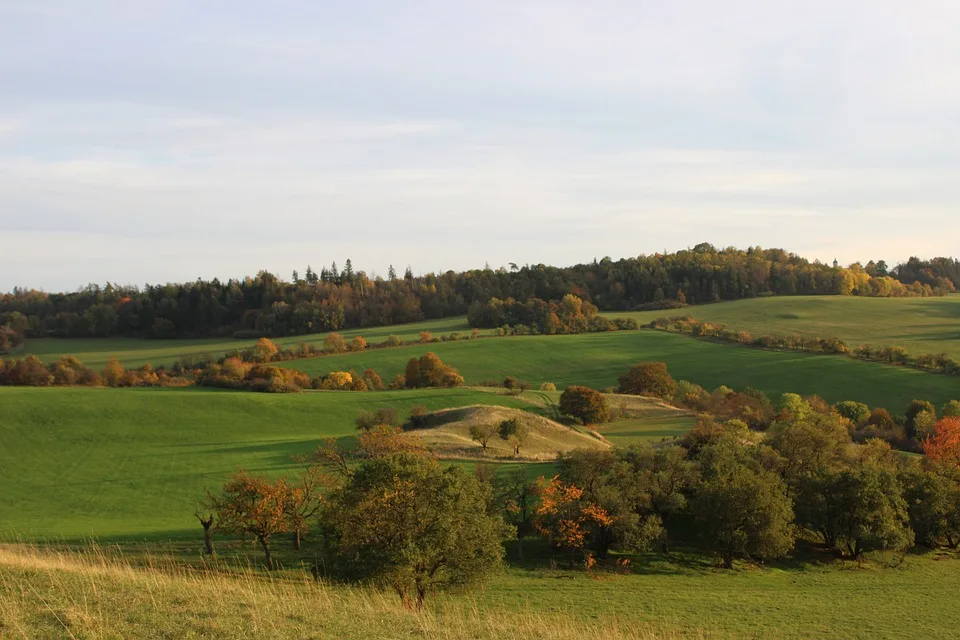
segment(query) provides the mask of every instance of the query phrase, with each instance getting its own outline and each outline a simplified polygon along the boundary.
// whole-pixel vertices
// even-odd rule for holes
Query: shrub
[[[397,347],[402,345],[403,341],[397,336],[391,335],[382,343],[386,347]]]
[[[370,389],[377,390],[382,390],[385,388],[381,378],[375,370],[370,367],[363,372],[363,378]]]
[[[904,417],[905,418],[904,425],[905,432],[908,438],[917,438],[917,429],[916,420],[919,414],[925,412],[931,414],[934,420],[936,419],[936,413],[934,405],[930,402],[925,400],[913,400],[907,407]]]
[[[673,398],[677,388],[676,383],[668,372],[666,363],[660,362],[647,362],[635,365],[629,371],[618,378],[619,388],[620,393],[651,395],[662,398]]]
[[[268,338],[260,338],[255,345],[253,349],[253,356],[252,360],[256,362],[268,362],[272,360],[279,350],[276,344]]]
[[[352,352],[357,352],[364,351],[367,347],[367,343],[365,339],[361,336],[355,336],[350,342],[348,346],[348,350]]]
[[[459,386],[463,384],[463,377],[452,367],[443,363],[436,354],[430,352],[419,358],[412,358],[408,361],[405,372],[404,387],[409,388],[426,388],[431,387],[450,388]]]
[[[347,344],[344,338],[339,334],[335,332],[329,334],[324,338],[323,345],[325,351],[332,353],[342,353],[347,351]]]
[[[835,404],[833,408],[837,413],[850,421],[855,426],[859,426],[865,423],[870,418],[870,409],[866,404],[854,401],[843,401]]]
[[[956,400],[951,400],[942,407],[941,412],[942,417],[960,417],[960,401]]]
[[[356,416],[355,423],[358,430],[368,430],[378,425],[394,426],[398,426],[398,418],[396,409],[389,407],[380,408],[375,411],[362,411]]]
[[[585,425],[605,422],[609,419],[610,413],[606,399],[601,393],[591,388],[580,386],[570,386],[565,389],[560,398],[559,410],[563,413],[572,417]]]
[[[540,385],[539,389],[542,391],[556,391],[556,385],[551,382],[545,382]]]
[[[409,423],[411,427],[416,428],[423,427],[426,423],[426,419],[429,413],[428,409],[423,405],[416,405],[411,408],[409,416]]]

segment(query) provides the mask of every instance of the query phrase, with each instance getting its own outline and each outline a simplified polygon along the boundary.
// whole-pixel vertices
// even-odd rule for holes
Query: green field
[[[91,535],[104,538],[168,538],[193,529],[193,501],[202,496],[205,487],[214,488],[239,467],[255,473],[278,474],[295,469],[291,455],[311,453],[325,438],[353,434],[353,421],[358,411],[392,405],[402,416],[416,403],[432,409],[480,404],[528,407],[523,401],[505,396],[470,390],[364,393],[326,392],[280,395],[186,389],[77,389],[0,388],[0,483],[5,493],[0,505],[0,537],[22,536],[76,539]]]
[[[750,299],[689,307],[682,309],[628,313],[610,313],[604,315],[632,317],[642,324],[664,316],[689,315],[701,320],[724,324],[733,329],[750,331],[754,336],[769,335],[799,335],[811,337],[837,337],[853,347],[863,344],[882,346],[899,344],[913,354],[945,352],[954,358],[960,358],[960,294],[945,297],[884,299],[847,296],[780,296]]]
[[[635,557],[631,576],[551,569],[532,541],[526,566],[517,562],[479,591],[438,596],[423,618],[401,609],[394,599],[359,590],[304,584],[298,556],[278,543],[284,579],[262,580],[256,572],[243,584],[172,578],[85,566],[67,567],[0,549],[0,637],[136,637],[159,633],[167,636],[350,637],[505,637],[590,638],[601,624],[612,625],[604,637],[754,637],[951,638],[960,624],[960,557],[955,553],[911,554],[901,566],[841,564],[804,546],[793,556],[771,565],[740,565],[736,571],[719,570],[710,557],[681,548],[667,559],[651,552]],[[417,403],[432,409],[489,404],[536,411],[552,418],[559,392],[532,391],[515,398],[493,389],[420,390],[377,392],[312,392],[278,395],[198,389],[0,388],[0,539],[77,541],[94,536],[136,554],[156,544],[177,554],[178,562],[197,562],[200,540],[193,502],[239,468],[274,476],[295,470],[291,455],[309,453],[327,437],[351,437],[356,412],[392,405],[402,415]],[[960,396],[960,379],[841,357],[759,350],[653,331],[566,336],[514,337],[417,345],[293,361],[282,364],[315,374],[374,367],[386,381],[403,371],[408,358],[432,351],[461,371],[468,383],[514,376],[532,383],[581,384],[602,388],[615,385],[617,376],[639,360],[664,360],[675,376],[706,386],[758,387],[774,397],[784,392],[818,393],[830,401],[853,398],[900,413],[913,397],[940,403]],[[892,341],[916,352],[948,349],[910,344],[949,345],[948,315],[960,299],[865,300],[852,298],[772,298],[690,308],[689,314],[755,332],[836,335],[851,343]],[[68,352],[97,367],[116,354],[126,364],[167,364],[180,355],[250,346],[253,341],[33,340],[28,348],[48,360]],[[657,441],[683,434],[693,417],[652,410],[596,428],[615,445]],[[346,333],[377,341],[391,334],[413,341],[422,329],[441,334],[468,330],[462,318]],[[248,545],[232,549],[256,565],[260,553]],[[551,474],[556,466],[527,464],[529,475]],[[323,335],[278,340],[282,346],[323,339]]]
[[[64,355],[75,356],[88,366],[99,369],[111,358],[116,357],[125,367],[133,367],[148,363],[154,366],[170,365],[181,356],[208,353],[219,355],[231,350],[249,348],[256,340],[214,339],[173,339],[167,340],[128,338],[72,339],[46,338],[28,340],[26,344],[17,350],[16,355],[32,354],[44,361],[53,361]],[[361,334],[369,342],[381,342],[392,334],[406,341],[417,341],[421,331],[429,331],[438,336],[455,332],[470,333],[465,316],[410,324],[349,330],[340,333],[348,338]],[[282,348],[294,347],[302,342],[321,346],[326,333],[316,334],[278,338],[274,341]]]
[[[910,369],[860,361],[838,356],[769,351],[694,339],[688,336],[650,331],[634,331],[583,335],[515,337],[418,345],[286,362],[282,365],[317,375],[339,370],[375,368],[386,382],[403,371],[408,358],[432,351],[459,370],[469,384],[485,380],[501,380],[509,374],[537,385],[548,380],[561,388],[574,383],[601,388],[616,386],[617,376],[639,361],[661,360],[667,363],[674,378],[690,380],[711,390],[723,384],[740,390],[749,386],[759,388],[775,399],[785,392],[821,395],[830,402],[852,399],[900,413],[913,398],[929,399],[939,406],[950,399],[960,398],[960,378],[933,374]]]

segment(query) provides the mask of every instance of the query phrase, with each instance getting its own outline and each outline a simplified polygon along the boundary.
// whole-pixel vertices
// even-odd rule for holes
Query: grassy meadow
[[[899,345],[914,354],[944,352],[954,358],[960,358],[960,294],[945,297],[889,299],[848,296],[774,296],[687,307],[683,309],[629,313],[609,313],[603,315],[632,317],[642,324],[664,316],[689,315],[701,320],[724,324],[733,329],[748,331],[755,335],[798,335],[810,337],[837,337],[853,347],[863,344],[880,346]]]
[[[201,531],[193,515],[194,501],[239,468],[272,476],[295,472],[294,455],[309,453],[327,438],[351,438],[357,412],[390,406],[404,416],[414,404],[436,409],[486,405],[533,411],[553,420],[559,392],[529,391],[516,398],[488,388],[370,392],[310,392],[277,395],[202,389],[2,388],[0,395],[0,542],[0,613],[0,638],[133,637],[542,638],[546,639],[747,637],[952,638],[960,622],[960,553],[913,553],[900,565],[840,563],[802,544],[794,555],[770,565],[738,564],[735,571],[719,570],[711,557],[679,548],[667,558],[652,552],[635,557],[630,575],[559,570],[551,565],[532,541],[522,564],[510,548],[511,567],[478,590],[437,596],[421,614],[405,610],[392,594],[313,581],[290,549],[277,550],[284,569],[269,576],[257,569],[261,553],[251,544],[222,543],[220,559],[207,566],[200,556]],[[432,351],[461,371],[468,384],[514,376],[537,386],[544,382],[610,387],[629,366],[644,360],[665,360],[674,376],[706,386],[756,387],[775,397],[786,391],[820,395],[832,402],[851,398],[900,413],[914,397],[941,403],[960,396],[960,378],[832,356],[758,350],[650,330],[587,335],[514,337],[428,344],[283,362],[314,375],[373,366],[386,381],[403,371],[408,358]],[[960,298],[893,300],[783,297],[692,307],[680,312],[761,334],[792,333],[839,337],[851,343],[900,344],[914,352],[953,351],[951,332],[960,314]],[[252,340],[31,340],[26,350],[49,361],[66,352],[97,368],[115,355],[126,365],[168,364],[181,355],[248,347]],[[694,422],[690,414],[651,405],[596,430],[616,446],[681,436]],[[423,329],[437,335],[469,331],[463,317],[404,326],[343,332],[377,342],[392,334],[412,342]],[[282,346],[323,342],[323,334],[276,340]],[[524,464],[530,476],[553,473],[554,464]],[[112,546],[78,552],[77,544],[94,537]],[[630,314],[644,322],[665,313]],[[63,552],[55,542],[74,545]]]
[[[472,390],[436,390],[374,393],[322,392],[282,395],[188,389],[0,388],[0,483],[6,496],[0,503],[0,536],[75,540],[90,536],[107,539],[162,539],[194,533],[193,505],[207,487],[215,488],[237,468],[271,475],[294,471],[297,467],[290,456],[310,453],[327,438],[349,436],[355,432],[353,421],[358,412],[392,405],[403,417],[416,403],[435,409],[478,404],[496,404],[515,407],[530,406],[515,398]]]
[[[313,582],[302,568],[287,569],[270,576],[220,560],[207,565],[199,556],[145,556],[142,551],[101,548],[66,551],[22,545],[0,546],[0,637],[55,638],[109,637],[402,638],[608,639],[699,638],[804,638],[827,637],[890,639],[907,637],[937,639],[955,638],[960,619],[960,557],[947,553],[910,555],[897,567],[868,563],[861,566],[830,561],[740,567],[733,571],[717,569],[709,558],[676,551],[667,558],[653,552],[636,558],[631,575],[598,574],[552,569],[534,560],[523,566],[515,564],[478,591],[437,595],[420,614],[402,608],[393,593]]]
[[[939,406],[950,399],[960,398],[960,378],[855,360],[839,356],[770,351],[694,339],[688,336],[651,331],[628,331],[597,334],[513,337],[416,345],[292,361],[280,364],[316,375],[341,370],[375,368],[386,382],[403,372],[408,358],[432,351],[459,370],[469,385],[485,380],[500,380],[509,375],[528,381],[536,387],[543,382],[554,382],[560,389],[572,383],[601,388],[616,386],[618,376],[638,361],[664,360],[675,378],[689,380],[710,389],[725,385],[738,389],[755,386],[775,399],[785,392],[821,395],[830,402],[852,399],[900,413],[913,398],[929,399]]]

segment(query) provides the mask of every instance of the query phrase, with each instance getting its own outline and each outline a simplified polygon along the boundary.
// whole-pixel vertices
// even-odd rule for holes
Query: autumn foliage
[[[576,553],[581,553],[585,562],[589,567],[592,559],[584,549],[599,528],[612,526],[614,520],[605,509],[585,499],[583,489],[571,484],[565,483],[556,476],[548,481],[542,478],[538,481],[536,494],[540,502],[534,514],[534,526],[537,531],[550,539],[552,543],[570,552],[570,564],[572,568]]]
[[[419,358],[412,358],[408,361],[405,371],[405,387],[410,388],[420,388],[433,387],[450,388],[462,385],[464,381],[463,377],[453,367],[442,362],[436,354],[430,352]]]
[[[273,536],[290,530],[290,521],[288,517],[289,496],[291,488],[283,478],[272,483],[261,476],[252,476],[241,470],[224,485],[220,493],[208,496],[208,501],[215,513],[218,530],[230,533],[251,535],[255,537],[263,549],[268,570],[274,568],[270,543]]]
[[[954,417],[946,417],[937,422],[930,437],[923,442],[923,449],[927,456],[933,460],[949,464],[960,466],[960,418]]]

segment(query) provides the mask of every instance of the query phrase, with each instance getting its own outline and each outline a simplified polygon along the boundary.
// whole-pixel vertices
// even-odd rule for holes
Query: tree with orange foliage
[[[563,482],[555,475],[551,480],[547,481],[542,477],[538,480],[536,493],[540,503],[535,512],[534,521],[534,528],[548,538],[557,546],[569,550],[569,567],[573,569],[577,552],[583,556],[585,562],[589,567],[591,556],[584,549],[599,528],[611,526],[614,520],[605,509],[585,499],[583,490],[577,486]]]
[[[949,417],[940,419],[934,426],[932,435],[922,443],[924,453],[931,459],[940,462],[960,466],[960,418],[954,417]]]
[[[271,536],[290,530],[286,509],[290,487],[284,478],[271,482],[261,476],[252,476],[241,470],[224,485],[220,493],[216,495],[208,494],[208,501],[216,516],[217,527],[219,531],[238,534],[252,534],[257,540],[263,549],[268,570],[272,570],[274,566],[270,545]]]
[[[253,349],[254,360],[261,363],[270,362],[279,351],[278,347],[271,339],[264,337],[258,340]]]

